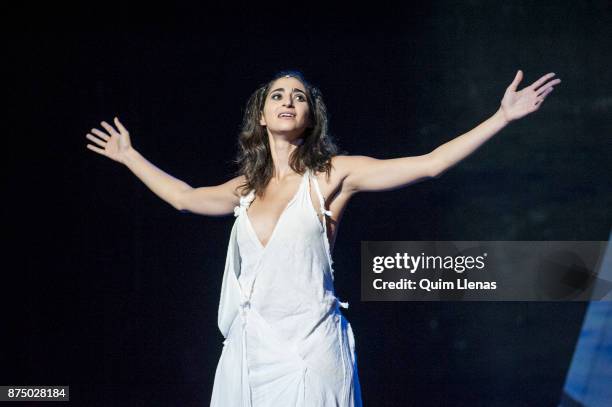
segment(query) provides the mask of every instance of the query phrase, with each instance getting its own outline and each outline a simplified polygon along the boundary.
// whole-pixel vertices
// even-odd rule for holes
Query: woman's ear
[[[266,122],[262,111],[260,111],[260,125],[262,126],[266,126]]]

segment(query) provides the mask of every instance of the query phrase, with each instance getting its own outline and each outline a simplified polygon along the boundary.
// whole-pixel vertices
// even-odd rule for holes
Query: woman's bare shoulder
[[[337,184],[346,192],[357,192],[355,188],[351,183],[351,178],[357,171],[366,167],[377,160],[371,157],[362,155],[337,155],[332,158],[332,166],[334,167],[332,171]]]
[[[351,156],[338,155],[331,157],[331,169],[329,175],[329,177],[325,171],[316,172],[317,179],[327,185],[328,189],[335,190],[341,187],[345,178],[349,173],[351,166]]]
[[[229,180],[224,184],[223,185],[230,190],[233,195],[238,199],[241,195],[242,197],[243,188],[239,188],[242,186],[246,183],[246,176],[244,175],[239,175]]]
[[[363,163],[364,159],[370,158],[368,157],[355,155],[337,155],[331,158],[332,168],[332,173],[336,179],[343,180],[348,176],[355,167]]]

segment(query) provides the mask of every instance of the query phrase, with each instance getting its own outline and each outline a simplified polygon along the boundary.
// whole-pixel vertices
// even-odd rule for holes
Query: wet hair
[[[273,175],[274,167],[266,128],[260,124],[261,113],[272,85],[277,79],[288,76],[298,79],[305,87],[310,118],[310,123],[302,135],[303,141],[292,153],[289,158],[289,166],[297,173],[302,174],[308,168],[316,172],[326,171],[328,178],[331,170],[331,158],[338,154],[338,148],[328,131],[328,117],[322,94],[319,89],[305,80],[301,72],[293,70],[279,71],[269,82],[260,86],[248,99],[244,113],[241,129],[238,139],[238,153],[234,161],[239,167],[236,175],[245,175],[246,182],[237,188],[243,189],[242,195],[251,190],[255,190],[256,195],[261,196],[265,187]],[[343,150],[340,154],[347,154]]]

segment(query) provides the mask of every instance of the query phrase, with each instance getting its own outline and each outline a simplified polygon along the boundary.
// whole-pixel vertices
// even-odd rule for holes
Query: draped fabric
[[[280,216],[266,245],[260,242],[246,212],[254,197],[253,190],[243,197],[234,211],[236,218],[231,232],[222,284],[218,316],[219,328],[225,339],[216,371],[211,402],[211,407],[270,407],[285,406],[308,407],[362,407],[353,332],[350,324],[339,309],[348,307],[348,303],[342,302],[334,295],[332,259],[327,234],[327,222],[320,222],[310,197],[310,185],[314,185],[323,215],[331,216],[325,205],[316,177],[307,169],[297,191]]]

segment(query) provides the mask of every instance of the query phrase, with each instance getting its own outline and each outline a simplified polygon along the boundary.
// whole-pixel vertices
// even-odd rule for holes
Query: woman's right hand
[[[120,163],[125,164],[125,158],[127,154],[132,148],[129,133],[115,116],[114,122],[117,127],[118,132],[110,125],[106,122],[102,120],[101,124],[106,130],[108,134],[100,130],[94,128],[90,131],[95,135],[89,133],[85,137],[100,146],[99,148],[88,143],[86,147],[93,151],[112,159]]]

